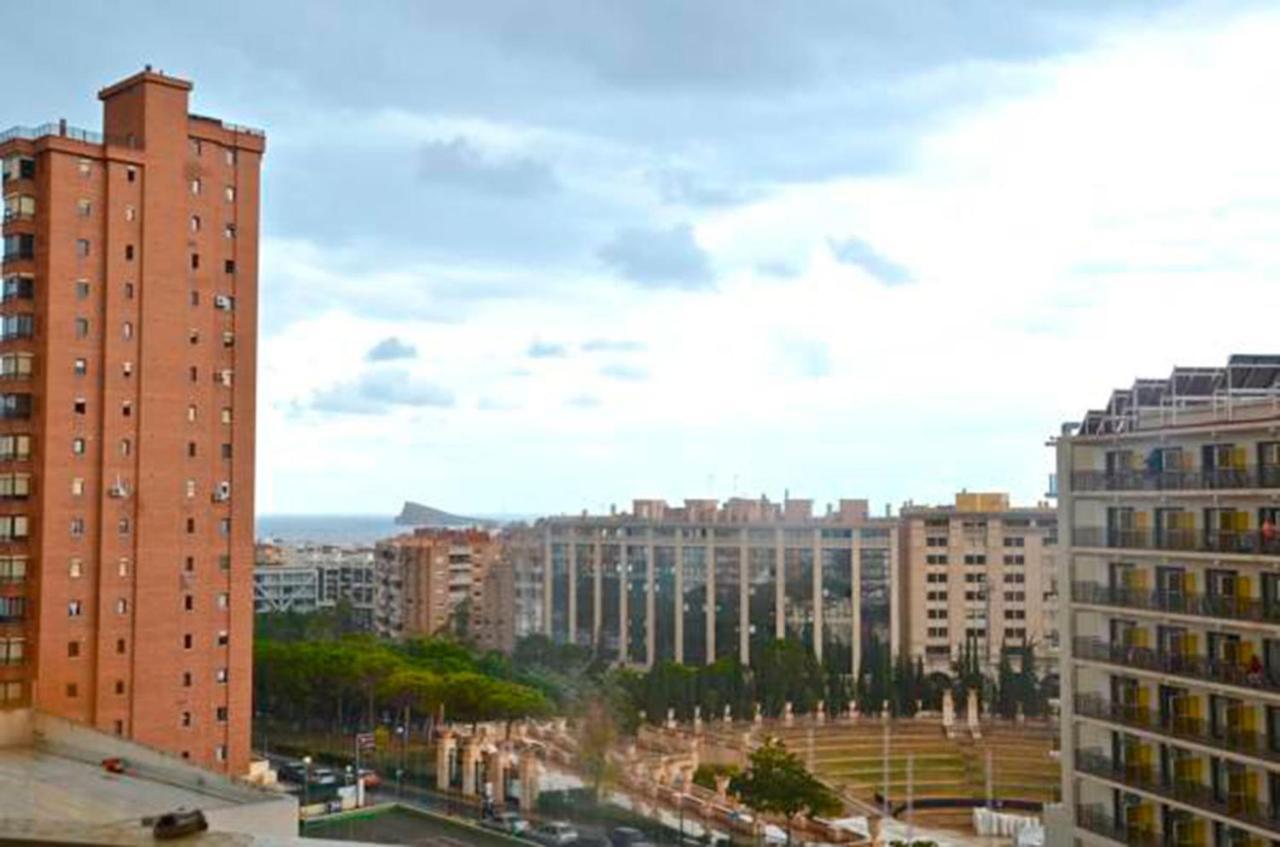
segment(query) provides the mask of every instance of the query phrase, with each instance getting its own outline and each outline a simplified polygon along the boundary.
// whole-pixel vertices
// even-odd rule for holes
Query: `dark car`
[[[612,847],[649,847],[650,842],[647,836],[639,829],[624,826],[615,828],[610,832],[609,841]]]

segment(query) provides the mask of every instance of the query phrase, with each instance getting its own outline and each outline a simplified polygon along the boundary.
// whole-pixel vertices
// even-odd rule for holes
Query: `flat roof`
[[[22,819],[58,823],[100,824],[160,814],[181,808],[211,810],[243,805],[244,800],[233,799],[225,792],[169,783],[152,776],[108,773],[99,765],[28,747],[0,748],[0,820]]]

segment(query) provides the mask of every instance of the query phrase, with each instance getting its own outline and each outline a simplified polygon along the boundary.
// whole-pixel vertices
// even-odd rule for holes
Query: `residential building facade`
[[[923,659],[927,671],[951,672],[952,662],[966,644],[976,645],[984,662],[995,667],[1003,649],[1031,645],[1043,673],[1053,669],[1057,648],[1057,635],[1051,612],[1056,599],[1055,553],[1057,533],[1057,512],[1044,503],[1032,508],[1011,508],[1007,494],[960,492],[951,507],[903,506],[899,515],[905,640],[912,658]]]
[[[375,553],[373,548],[318,544],[282,545],[260,543],[257,547],[258,563],[254,571],[254,606],[257,613],[280,612],[308,613],[335,608],[340,602],[348,605],[354,622],[362,629],[373,629]]]
[[[102,90],[103,132],[87,132],[59,123],[0,132],[4,200],[0,370],[0,627],[6,659],[0,667],[0,708],[32,707],[151,745],[217,770],[241,773],[248,767],[251,677],[255,385],[259,173],[264,134],[188,112],[191,83],[147,70]]]
[[[1231,356],[1226,366],[1176,369],[1167,379],[1142,379],[1112,395],[1105,409],[1089,412],[1079,424],[1066,425],[1056,442],[1060,535],[1064,591],[1062,701],[1063,794],[1076,844],[1272,845],[1280,841],[1280,539],[1280,356]]]
[[[896,520],[869,518],[865,500],[845,500],[821,518],[812,515],[812,501],[789,499],[780,505],[763,499],[687,500],[676,508],[660,500],[636,500],[629,514],[552,518],[542,521],[545,566],[543,632],[557,642],[593,646],[604,657],[642,667],[666,660],[702,665],[730,655],[748,663],[764,641],[786,637],[798,639],[832,666],[856,674],[862,654],[880,646],[899,651],[899,582],[895,577],[898,537]]]
[[[488,623],[484,608],[484,591],[488,574],[498,559],[500,548],[492,533],[484,530],[420,529],[378,543],[375,556],[374,597],[374,630],[381,635],[394,638],[427,636],[450,630],[486,644],[497,638],[486,630]]]
[[[0,132],[5,211],[0,351],[0,539],[0,627],[8,660],[0,669],[0,708],[31,707],[158,747],[216,770],[240,773],[248,767],[251,678],[255,363],[256,356],[259,168],[265,145],[264,134],[188,112],[191,83],[147,70],[102,90],[103,132],[87,132],[59,123]]]

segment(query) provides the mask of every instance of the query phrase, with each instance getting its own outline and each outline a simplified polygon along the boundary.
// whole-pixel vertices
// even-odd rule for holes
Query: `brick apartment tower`
[[[192,84],[148,69],[99,92],[104,108],[102,135],[55,124],[0,133],[4,201],[3,324],[0,348],[0,712],[29,708],[66,717],[169,751],[220,772],[244,773],[250,755],[255,383],[260,162],[265,148],[264,134],[187,112]]]

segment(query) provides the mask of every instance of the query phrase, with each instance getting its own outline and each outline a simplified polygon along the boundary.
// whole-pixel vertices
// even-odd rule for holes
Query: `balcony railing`
[[[1241,468],[1182,470],[1142,470],[1111,472],[1103,471],[1075,471],[1071,476],[1073,491],[1159,491],[1243,489],[1280,487],[1280,466],[1264,465]]]
[[[1073,530],[1074,545],[1078,547],[1101,547],[1118,549],[1161,550],[1185,552],[1210,552],[1261,555],[1280,555],[1280,533],[1267,534],[1261,531],[1218,531],[1197,529],[1173,530],[1116,529],[1101,527],[1080,527]]]
[[[1272,749],[1266,734],[1234,728],[1215,730],[1206,719],[1172,715],[1163,715],[1156,711],[1110,702],[1097,695],[1078,695],[1075,700],[1075,710],[1077,714],[1159,734],[1180,740],[1192,742],[1222,750],[1280,762],[1280,750]]]
[[[1073,657],[1083,659],[1188,678],[1202,683],[1207,680],[1235,686],[1280,692],[1280,679],[1263,669],[1254,671],[1238,663],[1197,655],[1156,651],[1150,648],[1113,644],[1098,638],[1081,637],[1073,640]]]
[[[1238,820],[1280,835],[1280,819],[1268,813],[1255,798],[1237,795],[1217,796],[1211,788],[1197,781],[1182,779],[1160,780],[1153,767],[1113,762],[1102,750],[1076,750],[1075,763],[1078,771],[1100,777],[1205,811]]]
[[[1077,603],[1143,610],[1220,619],[1226,619],[1262,623],[1280,623],[1280,603],[1268,603],[1256,598],[1215,595],[1179,593],[1113,587],[1093,582],[1078,582],[1072,584],[1072,600]]]
[[[1117,821],[1105,812],[1103,806],[1093,805],[1082,805],[1077,807],[1076,824],[1081,828],[1118,842],[1139,847],[1157,847],[1162,844],[1155,829],[1125,824]]]

